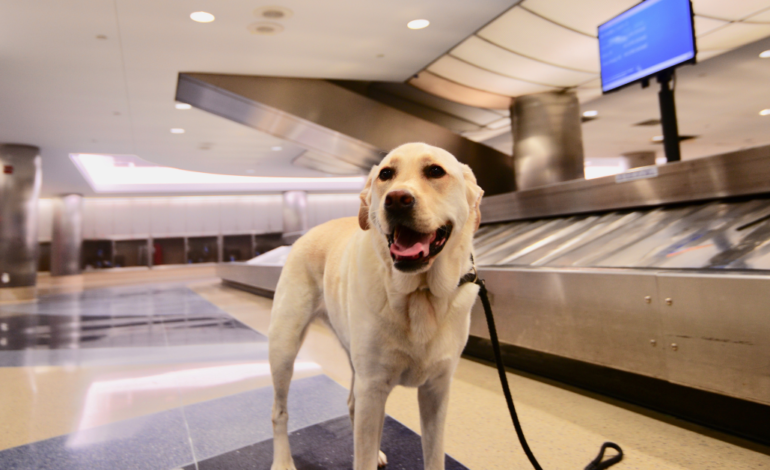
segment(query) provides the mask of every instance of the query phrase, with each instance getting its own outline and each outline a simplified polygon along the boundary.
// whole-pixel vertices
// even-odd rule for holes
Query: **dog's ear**
[[[362,230],[366,231],[370,228],[369,221],[369,209],[371,202],[371,196],[372,184],[378,168],[376,164],[371,170],[369,174],[364,187],[360,194],[360,204],[358,218],[359,224]]]
[[[463,164],[463,172],[466,188],[466,195],[469,207],[470,207],[470,216],[475,218],[474,222],[474,232],[478,230],[481,220],[480,205],[484,192],[481,187],[478,186],[475,176],[469,166]]]

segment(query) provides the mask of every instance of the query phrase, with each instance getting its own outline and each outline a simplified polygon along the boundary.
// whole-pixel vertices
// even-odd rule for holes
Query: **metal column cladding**
[[[580,109],[577,97],[574,93],[549,92],[522,96],[516,98],[511,108],[513,138],[514,142],[514,160],[517,189],[523,190],[555,183],[584,178],[584,161]]]
[[[283,193],[282,207],[283,221],[283,238],[286,243],[292,243],[308,230],[307,199],[307,195],[305,191],[287,191]]]
[[[82,240],[82,196],[77,194],[72,194],[59,197],[55,200],[54,207],[51,259],[51,276],[63,276],[80,274],[81,270],[80,264]]]
[[[4,168],[0,176],[0,288],[34,286],[36,282],[38,255],[38,221],[37,217],[39,192],[41,183],[41,159],[39,155],[39,148],[25,145],[9,144],[0,144],[0,167]]]

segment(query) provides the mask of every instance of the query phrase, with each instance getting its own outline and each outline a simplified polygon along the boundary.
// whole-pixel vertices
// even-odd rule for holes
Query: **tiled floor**
[[[265,335],[269,321],[270,300],[224,287],[215,281],[112,287],[44,297],[34,304],[0,305],[0,469],[269,469],[271,454],[270,410],[272,401]],[[606,439],[622,444],[627,458],[614,469],[770,469],[770,449],[718,434],[668,418],[523,375],[508,374],[530,444],[546,469],[582,469]],[[346,402],[350,373],[347,359],[331,334],[321,326],[313,326],[298,359],[290,396],[290,424],[294,455],[299,469],[350,468],[352,443]],[[516,441],[493,368],[463,359],[453,384],[447,432],[447,469],[523,469],[530,468]],[[414,389],[397,388],[389,399],[383,445],[393,469],[422,469],[419,442],[419,418]]]

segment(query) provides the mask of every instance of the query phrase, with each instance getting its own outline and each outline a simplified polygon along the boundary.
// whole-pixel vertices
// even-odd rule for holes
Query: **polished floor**
[[[115,285],[41,297],[38,302],[0,306],[0,469],[269,469],[271,457],[270,411],[272,399],[265,335],[272,301],[222,286],[216,279],[134,285]],[[770,449],[663,416],[529,376],[510,373],[509,378],[530,445],[545,469],[581,469],[591,460],[602,442],[611,440],[623,445],[627,457],[616,469],[770,469]],[[351,468],[352,440],[346,402],[350,371],[343,351],[324,327],[313,325],[296,364],[289,405],[291,438],[298,470]],[[463,359],[453,384],[446,436],[447,469],[526,469],[530,467],[516,441],[493,368]],[[422,469],[416,391],[398,387],[389,398],[383,444],[391,469]]]

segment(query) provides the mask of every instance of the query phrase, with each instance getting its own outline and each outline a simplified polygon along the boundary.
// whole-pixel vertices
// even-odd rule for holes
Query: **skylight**
[[[120,193],[231,192],[272,192],[294,190],[323,191],[357,191],[363,188],[365,176],[345,177],[270,177],[226,175],[198,172],[160,166],[131,155],[71,154],[70,158],[95,192],[100,193]]]

